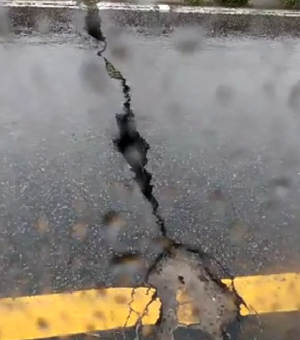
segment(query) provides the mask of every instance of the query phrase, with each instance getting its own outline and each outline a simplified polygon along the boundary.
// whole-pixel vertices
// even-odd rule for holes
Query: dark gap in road
[[[119,136],[113,140],[113,142],[117,149],[124,157],[135,176],[134,179],[146,199],[150,204],[152,208],[152,212],[155,217],[161,233],[166,238],[166,230],[164,220],[158,211],[159,204],[156,198],[153,194],[153,185],[151,184],[152,174],[147,171],[146,166],[148,162],[147,153],[150,148],[150,146],[145,139],[141,136],[136,127],[135,116],[131,108],[131,99],[130,88],[122,74],[102,55],[106,47],[106,40],[101,30],[101,20],[99,14],[99,10],[95,8],[92,8],[88,10],[85,20],[86,27],[89,34],[90,35],[99,41],[105,43],[103,51],[97,53],[98,55],[104,59],[107,72],[111,79],[118,79],[121,83],[124,98],[123,107],[123,113],[116,114],[116,120],[119,130]]]
[[[229,326],[238,325],[232,328],[239,329],[241,320],[240,309],[241,304],[246,305],[235,289],[232,275],[225,269],[226,276],[232,280],[232,289],[230,290],[212,270],[209,263],[212,261],[223,269],[220,263],[200,249],[194,249],[175,241],[168,237],[164,219],[159,212],[159,203],[153,193],[152,174],[145,169],[148,162],[147,154],[150,148],[149,144],[138,132],[134,113],[131,107],[131,93],[127,80],[117,68],[106,58],[102,54],[106,48],[106,39],[101,30],[101,20],[98,8],[93,4],[87,2],[88,10],[85,19],[86,29],[89,35],[105,45],[98,55],[104,60],[107,73],[111,79],[116,79],[121,83],[124,100],[123,105],[123,112],[115,115],[119,133],[118,137],[113,139],[114,147],[122,154],[134,175],[134,179],[143,195],[150,205],[163,241],[163,249],[148,269],[144,279],[144,284],[154,288],[157,292],[152,297],[145,310],[146,314],[148,306],[159,297],[162,302],[159,319],[156,325],[159,329],[164,340],[173,339],[173,333],[180,325],[176,323],[174,315],[170,316],[176,307],[176,292],[181,288],[186,290],[188,286],[194,287],[196,282],[199,286],[200,294],[208,298],[210,305],[210,314],[203,323],[203,315],[201,319],[201,328],[205,323],[205,329],[207,333],[213,336],[218,340],[225,339],[231,339],[232,335],[227,332]],[[113,258],[111,263],[123,261],[127,262],[129,257],[136,259],[136,254],[125,253]],[[132,311],[131,306],[134,299],[135,290],[133,290],[130,306],[130,312],[124,324],[126,327]],[[138,320],[136,331],[138,333],[143,315]],[[175,286],[170,280],[169,266],[171,268],[172,280],[176,281]],[[171,294],[172,298],[163,296],[166,289],[167,294]],[[179,275],[181,269],[187,276]],[[225,317],[226,312],[231,313],[231,317]],[[217,296],[217,303],[212,303],[211,300],[215,301]],[[162,281],[163,290],[159,287]],[[162,278],[165,272],[167,278]],[[229,299],[232,305],[228,307]],[[236,337],[238,332],[234,331]],[[199,302],[201,307],[203,302]]]

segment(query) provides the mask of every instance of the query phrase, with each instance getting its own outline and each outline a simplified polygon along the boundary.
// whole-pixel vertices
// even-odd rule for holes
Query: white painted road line
[[[177,6],[171,6],[166,4],[150,5],[144,5],[124,3],[99,2],[97,7],[101,10],[111,10],[134,11],[140,11],[144,12],[155,11],[165,13],[169,12],[176,13],[185,13],[208,14],[235,15],[271,16],[282,17],[300,17],[300,11],[294,10],[258,9],[248,8],[236,8],[214,7],[203,7]],[[47,1],[43,0],[31,1],[18,1],[13,0],[9,1],[1,1],[0,4],[5,7],[26,7],[49,8],[59,8],[82,9],[86,9],[85,5],[81,3],[80,5],[75,1],[67,0]]]

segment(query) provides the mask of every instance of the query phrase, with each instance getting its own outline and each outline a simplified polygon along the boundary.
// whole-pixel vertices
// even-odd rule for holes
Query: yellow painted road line
[[[0,340],[20,340],[42,338],[75,334],[96,331],[100,331],[133,326],[141,316],[143,324],[155,324],[158,319],[161,304],[158,299],[148,305],[155,290],[140,287],[136,289],[128,288],[113,288],[79,291],[71,293],[44,295],[28,297],[8,298],[0,299]],[[300,274],[292,273],[275,275],[239,277],[235,278],[235,286],[237,291],[243,298],[251,309],[242,308],[242,315],[295,311],[300,310]],[[178,313],[179,323],[188,325],[197,321],[193,319],[192,306],[189,302],[179,305]],[[183,302],[183,295],[178,293],[178,303]],[[230,285],[230,280],[223,280],[225,284]],[[145,316],[145,308],[148,306],[148,312]],[[130,313],[130,302],[132,311]]]
[[[300,273],[286,273],[282,274],[259,276],[236,277],[234,281],[234,285],[239,295],[243,297],[248,306],[254,309],[250,312],[242,305],[241,313],[244,315],[256,313],[261,314],[275,312],[287,312],[300,310]]]

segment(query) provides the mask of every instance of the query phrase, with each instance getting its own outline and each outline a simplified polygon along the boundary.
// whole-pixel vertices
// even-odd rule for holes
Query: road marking
[[[148,306],[154,291],[144,287],[134,288],[116,288],[98,289],[56,294],[0,299],[0,340],[22,340],[60,336],[97,331],[109,330],[124,327],[127,322],[127,327],[134,326],[141,316],[144,325],[155,324],[159,316],[160,300],[155,300]],[[286,312],[300,310],[300,274],[294,273],[287,273],[276,275],[237,277],[234,281],[235,288],[245,301],[249,308],[241,307],[242,315],[260,314],[276,312]],[[188,325],[197,322],[192,312],[192,304],[183,300],[187,297],[179,292],[177,297],[179,304],[177,313],[180,324]],[[232,282],[226,279],[222,281],[230,287]],[[131,314],[127,321],[130,311],[129,305],[131,301]],[[148,313],[144,313],[147,306]]]
[[[213,14],[230,15],[274,16],[287,17],[300,17],[300,11],[294,10],[270,9],[239,8],[214,7],[212,6],[207,7],[185,6],[176,5],[172,6],[165,4],[142,5],[119,2],[99,2],[98,6],[100,10],[111,10],[134,11],[141,11],[145,12],[154,11],[162,12],[183,13]],[[80,9],[78,8],[87,9],[83,4],[78,5],[78,1],[66,0],[59,0],[55,1],[51,0],[38,0],[34,1],[20,0],[5,0],[0,2],[3,7],[27,7],[50,8],[63,8]]]

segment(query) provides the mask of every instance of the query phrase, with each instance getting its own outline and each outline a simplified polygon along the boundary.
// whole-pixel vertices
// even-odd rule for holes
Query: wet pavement
[[[299,226],[300,176],[300,117],[300,72],[298,67],[300,44],[296,37],[285,35],[281,37],[229,34],[212,37],[206,23],[201,25],[160,25],[155,20],[145,28],[138,25],[120,25],[120,14],[104,16],[103,31],[107,35],[108,47],[106,54],[127,78],[132,90],[132,106],[135,112],[139,131],[151,146],[147,168],[153,175],[154,192],[159,202],[161,215],[165,218],[168,234],[177,241],[208,251],[234,275],[263,274],[299,270],[300,240]],[[122,157],[115,151],[112,141],[117,131],[115,116],[122,108],[121,87],[107,76],[103,61],[96,56],[95,43],[83,35],[83,15],[77,12],[67,30],[58,34],[49,32],[49,18],[41,15],[36,25],[40,33],[28,32],[28,22],[18,26],[18,35],[3,35],[0,47],[0,100],[1,104],[0,155],[0,292],[3,297],[78,289],[107,285],[125,285],[118,278],[109,261],[116,253],[136,251],[148,263],[159,250],[154,244],[159,233],[149,206],[132,180],[132,174]],[[103,216],[111,210],[121,213],[116,227],[108,228],[103,224]],[[252,32],[258,32],[254,18]]]

